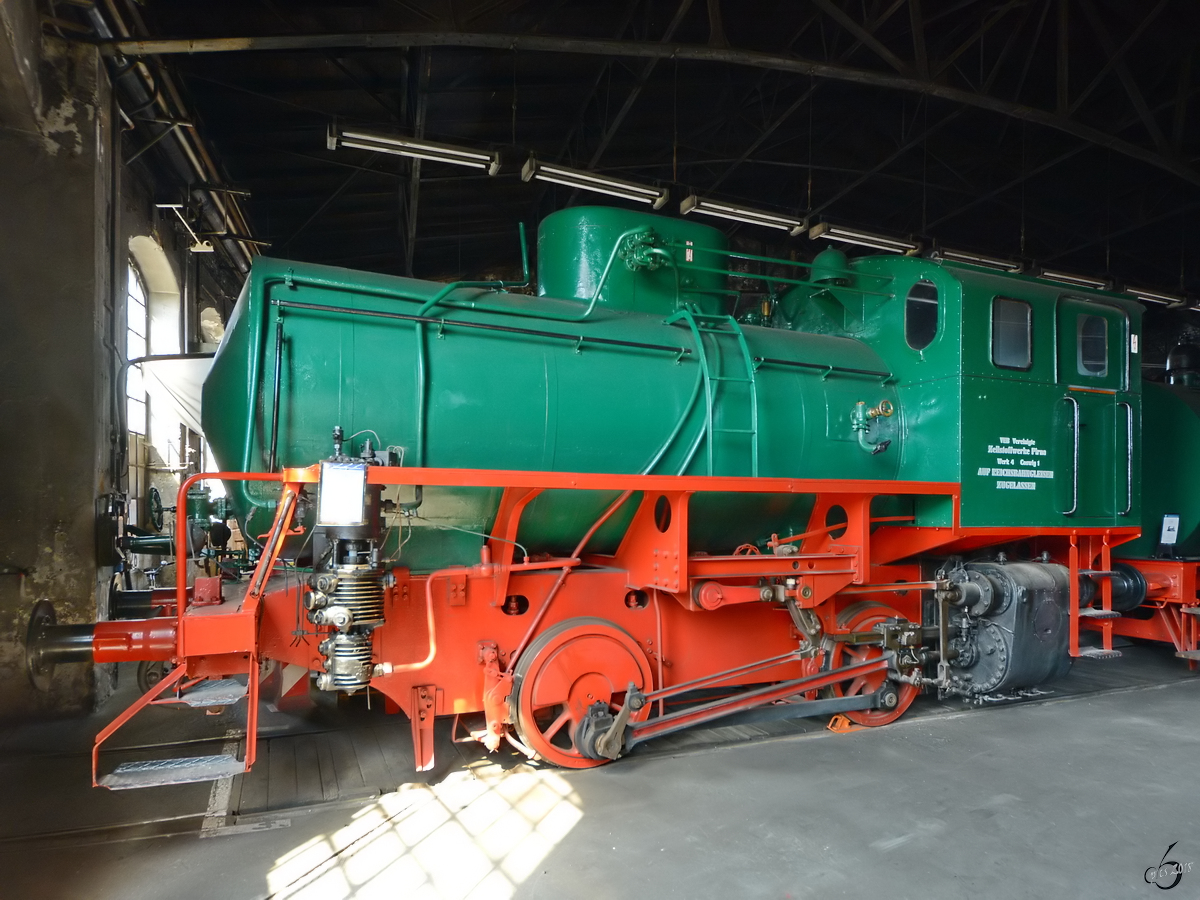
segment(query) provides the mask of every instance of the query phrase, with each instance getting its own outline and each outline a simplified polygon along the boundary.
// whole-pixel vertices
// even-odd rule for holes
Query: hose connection
[[[891,443],[890,439],[881,440],[877,439],[873,440],[871,434],[871,424],[873,420],[881,418],[890,418],[894,412],[894,405],[886,399],[879,402],[876,406],[868,408],[866,402],[862,401],[857,402],[851,414],[851,425],[857,436],[860,447],[873,455],[884,452]]]

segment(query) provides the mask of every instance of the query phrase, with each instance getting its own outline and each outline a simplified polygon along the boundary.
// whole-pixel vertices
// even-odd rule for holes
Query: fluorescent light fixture
[[[920,250],[921,244],[910,240],[900,239],[852,228],[822,222],[814,225],[808,230],[809,239],[822,238],[885,251],[909,254],[915,253]]]
[[[1109,281],[1091,277],[1053,270],[1042,270],[1039,277],[1044,279],[1066,284],[1097,290],[1106,290],[1109,286]]]
[[[1124,293],[1130,294],[1142,301],[1151,303],[1164,304],[1176,309],[1189,304],[1186,296],[1137,287],[1128,286],[1124,288]]]
[[[318,525],[352,527],[366,524],[365,495],[367,468],[366,463],[325,461],[321,463],[318,503]]]
[[[973,265],[1011,273],[1019,273],[1024,266],[1021,262],[1009,259],[994,257],[946,248],[938,248],[934,254],[934,258]]]
[[[657,188],[594,173],[541,162],[532,153],[521,170],[521,180],[528,182],[534,179],[648,204],[655,210],[660,209],[669,200],[669,191],[664,188]]]
[[[341,147],[363,149],[378,152],[483,169],[490,175],[496,175],[500,169],[500,156],[498,151],[483,151],[399,136],[346,130],[338,131],[331,128],[327,137],[327,147],[332,150]]]
[[[805,232],[806,223],[800,220],[762,211],[705,199],[700,199],[694,194],[690,194],[680,204],[680,214],[685,215],[693,213],[710,216],[787,231],[793,237]]]

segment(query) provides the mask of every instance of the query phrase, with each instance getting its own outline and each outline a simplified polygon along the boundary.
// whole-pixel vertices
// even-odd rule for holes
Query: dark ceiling
[[[519,178],[520,165],[532,150],[542,159],[670,187],[669,215],[689,192],[795,216],[868,228],[1166,290],[1200,292],[1195,213],[1200,206],[1200,110],[1195,109],[1200,64],[1194,66],[1200,11],[1195,0],[630,0],[363,0],[359,2],[176,2],[104,0],[99,9],[109,36],[150,40],[108,44],[117,72],[140,59],[155,76],[169,79],[227,183],[252,194],[240,201],[247,229],[277,256],[436,278],[496,273],[518,260],[516,228],[572,203],[615,202]],[[326,150],[326,130],[334,123],[501,151],[505,166],[497,176],[427,161],[414,176],[411,160],[359,150]],[[775,241],[775,251],[811,254],[816,242],[728,223],[743,238]],[[170,126],[134,119],[125,142],[128,156]]]

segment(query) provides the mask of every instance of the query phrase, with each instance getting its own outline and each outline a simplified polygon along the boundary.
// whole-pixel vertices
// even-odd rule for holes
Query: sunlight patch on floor
[[[559,773],[522,766],[507,771],[485,761],[434,786],[410,785],[395,793],[388,794],[356,813],[351,823],[331,834],[318,836],[279,858],[267,874],[268,896],[282,900],[347,900],[351,898],[487,898],[493,900],[507,899],[583,816],[579,798]]]

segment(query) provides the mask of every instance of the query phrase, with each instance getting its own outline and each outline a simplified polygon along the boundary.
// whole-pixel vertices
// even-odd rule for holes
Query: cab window
[[[1032,367],[1032,312],[1030,304],[1024,301],[1001,297],[995,297],[992,306],[992,339],[991,354],[993,364],[1000,368],[1027,370]]]
[[[934,284],[924,279],[915,283],[907,295],[905,307],[905,338],[909,347],[919,351],[925,349],[933,340],[937,333],[938,321],[938,291]]]
[[[1106,318],[1096,315],[1083,314],[1078,316],[1076,341],[1077,353],[1077,370],[1080,375],[1095,377],[1104,377],[1108,370],[1108,323]]]

